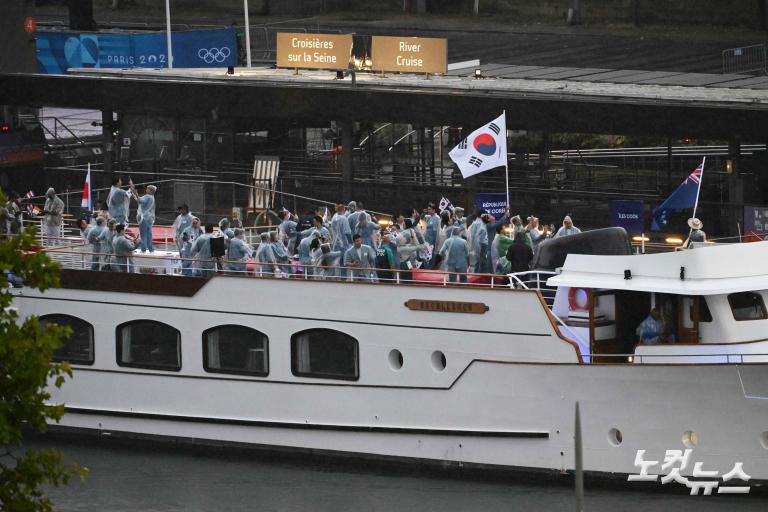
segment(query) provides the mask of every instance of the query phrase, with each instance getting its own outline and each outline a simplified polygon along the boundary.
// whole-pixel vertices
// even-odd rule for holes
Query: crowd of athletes
[[[581,232],[566,215],[560,227],[540,225],[539,219],[531,215],[525,219],[506,211],[497,218],[482,209],[466,216],[464,208],[450,206],[440,210],[431,203],[421,210],[414,208],[388,216],[377,216],[365,209],[360,201],[352,201],[347,204],[337,203],[333,213],[323,206],[300,215],[286,210],[279,212],[279,224],[261,229],[255,240],[249,240],[239,218],[221,219],[217,226],[204,226],[186,205],[179,206],[172,228],[174,243],[182,262],[182,274],[189,276],[209,276],[216,272],[247,273],[283,277],[301,273],[312,279],[387,281],[411,281],[417,271],[432,270],[447,272],[450,281],[466,282],[468,274],[504,274],[528,270],[540,243],[548,238],[565,236]],[[133,252],[154,253],[152,230],[155,221],[155,186],[147,185],[142,195],[130,181],[126,190],[120,178],[115,178],[106,202],[88,219],[78,220],[81,235],[92,253],[91,270],[133,272]],[[52,188],[47,191],[43,212],[43,235],[53,244],[60,239],[64,204]],[[126,228],[134,201],[139,234],[133,235]],[[10,231],[11,216],[6,216],[5,228]]]

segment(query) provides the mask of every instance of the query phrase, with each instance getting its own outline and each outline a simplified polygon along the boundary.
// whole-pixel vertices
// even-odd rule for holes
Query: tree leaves
[[[88,470],[64,465],[62,453],[57,450],[21,450],[25,430],[31,429],[44,432],[49,421],[59,421],[64,413],[64,404],[50,404],[51,395],[46,390],[46,384],[61,387],[72,373],[69,363],[52,363],[53,352],[71,332],[69,328],[51,324],[41,325],[36,317],[29,317],[21,321],[16,310],[12,306],[13,297],[9,281],[10,275],[23,279],[25,285],[42,291],[59,285],[59,265],[42,252],[38,252],[33,228],[29,228],[19,235],[0,239],[0,509],[16,511],[53,511],[53,504],[41,489],[45,485],[66,485],[72,477],[84,478]],[[0,194],[0,204],[6,201]]]

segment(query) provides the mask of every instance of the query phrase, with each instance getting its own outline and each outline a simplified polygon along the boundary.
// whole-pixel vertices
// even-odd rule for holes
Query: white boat
[[[52,401],[67,404],[59,427],[120,435],[246,445],[448,465],[559,473],[574,469],[574,405],[580,402],[585,472],[622,479],[641,472],[637,457],[659,462],[646,470],[659,475],[667,450],[691,450],[691,462],[679,473],[692,476],[695,461],[722,476],[740,462],[751,483],[768,481],[768,315],[766,308],[768,243],[714,246],[654,255],[569,255],[559,273],[551,273],[548,283],[557,290],[550,308],[541,289],[390,284],[217,275],[208,279],[173,276],[62,270],[62,287],[41,293],[26,287],[15,291],[14,303],[21,313],[73,326],[74,333],[61,355],[72,363],[75,377],[53,393]],[[675,343],[639,346],[636,329],[653,303],[672,316]]]

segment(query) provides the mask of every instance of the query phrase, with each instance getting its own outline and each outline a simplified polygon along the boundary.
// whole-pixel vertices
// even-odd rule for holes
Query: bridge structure
[[[547,137],[557,133],[620,134],[667,138],[671,154],[672,140],[688,138],[727,141],[731,173],[719,179],[727,185],[727,198],[720,198],[720,211],[712,210],[712,217],[722,218],[725,207],[728,230],[740,213],[745,188],[740,166],[741,143],[764,145],[768,138],[768,78],[760,76],[653,71],[485,64],[454,68],[445,77],[364,72],[299,71],[269,67],[203,70],[187,69],[70,69],[68,75],[46,75],[27,73],[0,73],[0,104],[98,109],[103,112],[103,181],[115,171],[114,112],[121,118],[142,119],[163,119],[172,135],[175,157],[179,156],[181,131],[191,122],[204,132],[215,126],[233,146],[236,133],[247,131],[336,126],[340,147],[360,149],[362,136],[360,125],[371,127],[379,123],[405,123],[418,127],[430,127],[429,136],[436,137],[432,127],[460,126],[470,130],[506,111],[508,130],[536,131],[545,134],[539,161],[544,168],[549,163]],[[354,151],[341,151],[329,172],[334,178],[330,189],[345,199],[362,194],[381,177],[358,172]],[[482,177],[447,185],[434,179],[434,147],[432,172],[423,185],[435,188],[445,187],[464,198],[483,186]],[[645,191],[646,197],[668,193],[671,183],[671,163],[665,180],[657,181],[655,191]],[[540,191],[561,197],[557,187]],[[765,170],[753,166],[748,172],[763,175]],[[234,156],[235,149],[228,150],[225,156]],[[121,132],[118,141],[131,135]],[[397,194],[380,198],[391,201]]]

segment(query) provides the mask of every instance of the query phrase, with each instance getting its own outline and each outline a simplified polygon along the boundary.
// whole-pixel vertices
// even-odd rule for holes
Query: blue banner
[[[477,193],[475,204],[478,210],[482,209],[488,213],[495,216],[497,219],[504,214],[507,204],[506,193]]]
[[[133,54],[135,61],[134,66],[138,67],[161,68],[167,68],[166,35],[163,33],[154,33],[150,34],[146,34],[141,37],[133,37]],[[175,55],[175,37],[173,37],[173,46]]]
[[[768,207],[750,206],[744,206],[744,235],[755,234],[765,234],[768,230]]]
[[[38,32],[37,37],[37,54],[38,66],[41,73],[56,74],[66,74],[68,68],[128,68],[133,67],[164,68],[168,67],[166,36],[164,32],[128,34],[118,34],[55,32]],[[174,67],[184,68],[226,67],[237,65],[237,45],[235,28],[181,32],[172,33]]]
[[[643,201],[637,200],[614,200],[609,202],[609,208],[610,226],[623,227],[628,233],[633,234],[643,233],[645,230],[644,205]]]

